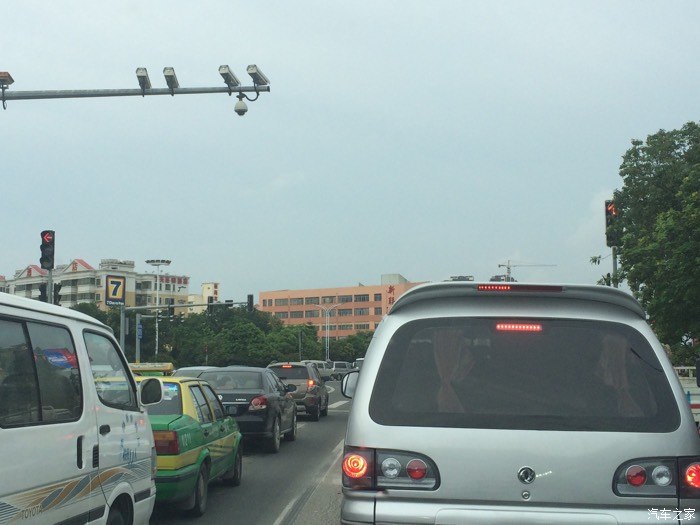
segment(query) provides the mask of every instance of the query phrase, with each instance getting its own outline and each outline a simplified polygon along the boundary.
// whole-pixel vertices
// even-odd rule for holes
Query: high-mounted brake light
[[[477,286],[477,291],[513,292],[563,292],[563,286],[541,285],[512,284],[481,284]]]
[[[283,366],[282,364],[282,368],[288,369],[293,367],[291,366],[293,365],[288,364],[284,364]]]
[[[478,285],[477,290],[480,291],[510,291],[511,289],[511,285]]]
[[[543,328],[541,324],[535,323],[496,323],[496,330],[499,331],[524,332],[541,332]]]

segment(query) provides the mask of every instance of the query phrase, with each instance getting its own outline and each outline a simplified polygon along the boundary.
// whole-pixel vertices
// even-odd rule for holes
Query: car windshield
[[[308,371],[306,367],[298,366],[293,366],[285,367],[285,365],[269,367],[280,379],[308,379],[309,375]]]
[[[653,350],[641,334],[626,326],[607,322],[572,320],[502,320],[469,318],[465,319],[432,319],[409,323],[396,332],[388,345],[370,401],[370,414],[375,421],[383,425],[564,430],[670,432],[679,426],[680,416],[670,388]]]
[[[258,389],[262,388],[262,380],[261,373],[256,371],[209,371],[201,374],[200,378],[210,383],[216,390]]]
[[[147,407],[149,415],[182,415],[182,403],[180,389],[180,384],[177,383],[163,382],[163,398],[161,402]]]

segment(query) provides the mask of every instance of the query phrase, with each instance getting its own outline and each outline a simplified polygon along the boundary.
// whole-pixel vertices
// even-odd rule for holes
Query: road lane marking
[[[328,408],[329,408],[333,409],[343,405],[349,403],[349,400],[343,400],[330,404]]]
[[[334,467],[337,460],[341,454],[344,446],[344,438],[335,446],[330,455],[331,460],[329,465],[324,471],[324,475],[314,484],[309,486],[303,493],[289,503],[284,509],[273,525],[280,525],[293,522],[311,496],[317,489],[321,482]]]

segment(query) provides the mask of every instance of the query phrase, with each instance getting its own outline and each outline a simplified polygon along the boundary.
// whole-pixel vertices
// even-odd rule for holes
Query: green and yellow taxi
[[[206,511],[208,482],[218,479],[232,486],[240,485],[242,473],[242,436],[236,421],[226,413],[218,396],[207,382],[199,379],[184,377],[163,377],[163,399],[161,403],[147,408],[153,432],[157,455],[156,503],[178,503],[195,516],[201,516]]]

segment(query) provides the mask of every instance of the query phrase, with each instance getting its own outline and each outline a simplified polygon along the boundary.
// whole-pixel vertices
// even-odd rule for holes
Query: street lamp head
[[[222,77],[226,85],[230,88],[234,88],[240,86],[240,81],[230,69],[228,65],[221,65],[219,68],[219,73]]]
[[[151,89],[152,86],[150,80],[147,69],[143,67],[136,68],[136,75],[140,86],[142,90]]]
[[[144,261],[148,264],[154,266],[166,266],[170,265],[171,261],[172,260],[160,259],[151,259]]]
[[[180,87],[173,67],[165,67],[163,71],[167,85],[172,90]]]
[[[255,85],[264,86],[269,85],[269,80],[255,64],[247,66],[247,72],[251,77]]]

